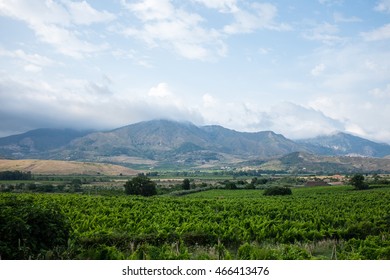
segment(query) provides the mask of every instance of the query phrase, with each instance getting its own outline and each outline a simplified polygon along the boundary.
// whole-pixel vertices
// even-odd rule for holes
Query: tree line
[[[1,172],[0,173],[0,180],[30,180],[32,179],[32,175],[30,171],[26,172],[16,171],[3,171]]]

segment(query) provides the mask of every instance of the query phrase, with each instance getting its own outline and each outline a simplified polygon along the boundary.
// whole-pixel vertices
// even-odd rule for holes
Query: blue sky
[[[390,0],[371,1],[367,0],[258,1],[230,0],[146,0],[140,1],[124,0],[102,1],[40,0],[0,0],[0,137],[42,127],[59,127],[109,129],[141,121],[162,118],[192,122],[198,125],[217,124],[240,131],[272,130],[293,139],[303,138],[343,131],[377,141],[390,143]]]

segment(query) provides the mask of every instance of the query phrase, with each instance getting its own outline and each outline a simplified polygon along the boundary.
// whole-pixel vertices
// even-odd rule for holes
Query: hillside
[[[323,156],[299,152],[295,152],[290,154],[258,164],[256,168],[271,171],[283,171],[293,173],[358,173],[362,172],[381,173],[390,173],[390,159],[384,158],[350,157],[352,156]]]
[[[143,122],[127,126],[106,132],[96,132],[74,140],[67,146],[57,150],[51,156],[56,159],[82,160],[118,163],[118,158],[122,158],[122,163],[136,159],[140,162],[152,161],[158,166],[192,167],[205,165],[209,166],[224,165],[238,162],[252,158],[266,158],[283,155],[300,149],[299,145],[281,135],[270,132],[244,133],[217,126],[198,127],[190,123],[184,123],[162,120]]]
[[[31,172],[34,174],[43,174],[48,175],[52,174],[61,175],[71,175],[75,174],[92,175],[102,174],[103,175],[134,175],[138,173],[137,171],[121,166],[116,165],[96,163],[84,162],[63,161],[53,160],[35,160],[31,159],[19,160],[10,160],[0,159],[0,171],[9,171],[7,170],[16,171]]]
[[[288,139],[282,135],[270,131],[250,132],[240,132],[215,125],[203,126],[197,126],[188,122],[180,122],[164,120],[155,120],[137,123],[108,131],[88,132],[82,132],[71,130],[49,129],[40,129],[27,132],[22,134],[0,138],[0,158],[15,159],[26,159],[59,160],[116,164],[132,168],[145,170],[150,168],[171,169],[204,168],[222,168],[228,166],[242,166],[251,162],[255,167],[260,162],[265,162],[297,152],[332,158],[311,164],[304,168],[322,170],[327,169],[334,170],[339,169],[344,170],[349,163],[358,169],[359,165],[370,170],[373,168],[386,170],[386,160],[372,162],[371,158],[387,158],[390,154],[390,145],[377,143],[358,137],[343,133],[296,141]],[[289,166],[279,164],[278,168],[292,170]],[[362,157],[351,162],[351,157]],[[335,160],[341,156],[347,158]]]
[[[307,148],[312,152],[317,154],[326,155],[344,155],[353,156],[376,157],[384,157],[390,155],[390,145],[379,143],[374,142],[363,138],[340,132],[330,135],[323,136],[319,136],[314,138],[301,140],[296,142],[302,144],[306,144]]]
[[[73,140],[87,135],[91,131],[80,131],[69,129],[49,129],[43,128],[26,132],[26,133],[0,138],[0,155],[4,157],[21,158],[29,157],[31,158],[40,157],[48,151],[60,148],[68,144]]]

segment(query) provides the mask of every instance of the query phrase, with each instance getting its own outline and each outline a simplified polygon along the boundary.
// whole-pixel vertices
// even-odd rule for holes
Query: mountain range
[[[16,135],[0,138],[0,158],[19,159],[49,159],[111,163],[140,169],[155,168],[213,168],[227,166],[235,167],[260,166],[291,171],[292,169],[307,170],[314,166],[319,170],[324,170],[320,166],[322,161],[327,162],[324,166],[331,166],[331,170],[337,170],[338,163],[345,168],[348,164],[357,168],[365,166],[362,162],[356,166],[348,161],[371,162],[367,167],[369,171],[377,170],[390,171],[388,164],[390,152],[390,145],[379,143],[341,132],[330,135],[296,141],[288,139],[282,135],[271,131],[251,132],[240,132],[215,125],[205,126],[197,126],[188,122],[180,122],[165,120],[152,120],[133,124],[108,131],[79,131],[68,129],[39,129]],[[315,165],[307,164],[315,161]],[[295,166],[289,166],[288,161]],[[275,165],[279,159],[279,165]],[[356,170],[350,167],[350,171]]]

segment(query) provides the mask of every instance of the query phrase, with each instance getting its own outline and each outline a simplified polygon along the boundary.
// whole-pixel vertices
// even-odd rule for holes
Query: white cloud
[[[303,37],[306,39],[314,41],[319,41],[325,44],[329,45],[333,45],[333,44],[342,42],[345,40],[340,36],[338,35],[339,31],[338,25],[334,25],[326,22],[325,23],[317,24],[307,30],[303,32]]]
[[[203,107],[206,108],[213,108],[217,103],[217,102],[214,97],[209,94],[204,94],[202,98],[203,103]]]
[[[306,82],[306,89],[310,94],[307,101],[301,100],[302,104],[322,112],[327,116],[340,122],[344,125],[346,132],[354,133],[366,138],[378,141],[390,141],[385,135],[385,131],[390,131],[390,126],[385,120],[390,119],[390,102],[386,102],[389,97],[388,84],[390,64],[390,50],[382,47],[378,48],[370,42],[362,41],[335,47],[331,46],[322,46],[299,63],[306,66],[301,69],[311,69],[315,73],[322,68],[321,63],[325,66],[324,72],[313,79]],[[313,69],[312,65],[317,65]]]
[[[325,64],[321,63],[317,65],[311,70],[311,75],[316,76],[317,76],[321,75],[326,68]]]
[[[343,124],[344,128],[342,130],[348,133],[352,133],[371,140],[380,141],[389,141],[390,132],[390,125],[385,121],[380,121],[390,119],[390,106],[388,102],[374,102],[374,99],[370,102],[362,100],[359,102],[354,96],[348,95],[333,95],[331,96],[320,96],[313,100],[309,101],[309,105],[313,108],[322,112],[333,119]]]
[[[112,96],[113,94],[109,87],[106,83],[108,81],[104,80],[105,83],[89,82],[85,87],[87,91],[94,95],[100,95],[101,97],[102,98],[107,95]]]
[[[32,26],[44,24],[54,24],[62,26],[69,26],[73,24],[78,25],[88,25],[101,22],[107,22],[115,19],[116,16],[106,11],[101,12],[95,9],[85,1],[76,2],[67,0],[63,0],[58,2],[52,0],[42,1],[16,0],[11,1],[0,1],[0,13],[3,15],[8,16],[27,22]]]
[[[269,48],[259,48],[259,50],[258,50],[260,54],[265,55],[269,54],[272,50]]]
[[[300,65],[305,69],[312,74],[323,74],[315,76],[317,78],[309,83],[305,83],[306,90],[313,95],[324,93],[331,95],[341,95],[352,96],[358,102],[366,95],[369,90],[374,88],[381,84],[387,83],[388,79],[388,72],[390,68],[390,50],[384,48],[376,49],[371,43],[361,42],[359,43],[347,44],[335,47],[331,46],[327,46],[317,49],[316,51],[300,60]],[[324,67],[320,65],[323,64],[325,69],[321,70]]]
[[[35,65],[42,66],[48,66],[56,64],[53,60],[41,55],[34,53],[36,54],[28,54],[23,51],[24,50],[19,49],[11,53],[15,54],[13,55],[19,58]]]
[[[339,130],[343,130],[344,126],[342,122],[325,115],[321,111],[289,102],[284,102],[278,103],[266,108],[252,101],[239,101],[233,102],[215,98],[209,94],[204,94],[202,100],[202,106],[197,109],[200,113],[206,123],[213,124],[218,124],[223,126],[241,131],[256,131],[271,130],[293,139],[312,137],[322,134],[327,134]]]
[[[174,6],[172,2],[168,0],[161,1],[153,0],[145,0],[132,3],[122,0],[122,5],[126,8],[140,20],[140,26],[131,25],[123,29],[122,33],[130,37],[135,37],[144,41],[151,47],[161,47],[172,49],[181,56],[190,59],[210,60],[216,57],[222,57],[227,55],[227,46],[225,42],[227,37],[235,34],[250,33],[260,29],[283,30],[291,30],[290,26],[286,24],[276,22],[277,10],[276,6],[268,3],[252,3],[248,9],[240,8],[237,1],[231,0],[208,1],[200,0],[193,0],[193,3],[200,4],[209,9],[217,10],[213,11],[230,18],[231,23],[225,24],[222,28],[210,26],[208,21],[199,14],[193,12],[189,12],[182,7]]]
[[[122,5],[128,9],[135,13],[135,15],[143,21],[165,20],[170,18],[174,15],[175,11],[174,7],[169,0],[148,0],[140,1],[136,3],[129,3],[125,0],[121,0]]]
[[[159,118],[167,118],[179,120],[190,120],[200,122],[201,118],[198,113],[189,108],[184,106],[181,100],[169,92],[167,84],[161,83],[150,90],[151,95],[143,93],[128,92],[119,94],[111,91],[106,84],[83,80],[73,80],[69,79],[64,81],[65,87],[36,80],[32,81],[19,81],[15,79],[2,77],[0,81],[0,117],[6,121],[0,123],[0,131],[4,131],[10,126],[25,130],[41,127],[63,127],[104,129],[117,127],[144,120]]]
[[[238,11],[239,10],[237,2],[237,0],[194,0],[192,1],[200,3],[202,4],[209,8],[213,9],[217,9],[219,12],[226,13],[233,13]]]
[[[342,13],[336,12],[334,13],[333,14],[333,18],[336,23],[349,23],[360,22],[363,20],[355,16],[348,17],[343,15]]]
[[[100,51],[108,47],[104,44],[102,45],[88,42],[80,38],[80,33],[76,26],[81,25],[89,25],[94,23],[105,22],[112,20],[116,17],[106,11],[100,12],[94,9],[86,1],[78,2],[63,1],[59,3],[52,1],[30,1],[16,0],[11,2],[7,1],[0,2],[0,14],[9,17],[26,22],[29,28],[33,30],[38,38],[43,42],[47,43],[56,48],[56,50],[65,55],[80,58],[87,54]]]
[[[303,106],[288,102],[284,102],[273,106],[270,111],[264,114],[263,117],[266,121],[267,126],[272,130],[276,131],[290,138],[295,139],[314,137],[318,135],[328,134],[336,131],[344,129],[344,123],[325,115],[322,111],[304,107]]]
[[[222,100],[213,96],[209,94],[205,94],[202,98],[202,103],[195,108],[194,109],[199,112],[199,113],[206,124],[217,124],[229,128],[244,131],[253,131],[258,127],[259,113],[261,112],[257,106],[244,101],[240,101]]]
[[[270,4],[258,4],[255,10],[254,8],[255,14],[248,11],[242,10],[238,10],[233,13],[235,20],[233,23],[224,27],[224,31],[229,34],[244,33],[249,33],[254,31],[254,30],[263,28],[267,26],[271,23],[277,12],[276,7]]]
[[[365,132],[364,129],[355,123],[347,123],[345,129],[345,131],[352,134],[357,135],[364,137],[368,137],[367,136],[366,130]]]
[[[168,86],[166,83],[160,83],[155,87],[153,87],[149,90],[148,95],[152,97],[156,97],[163,98],[169,97],[173,95]]]
[[[390,39],[390,24],[386,24],[386,25],[368,32],[365,32],[361,33],[361,36],[367,41],[373,41],[386,40]]]
[[[0,125],[0,132],[10,125],[9,120],[13,122],[12,126],[28,129],[45,126],[50,127],[58,127],[60,122],[62,127],[67,127],[104,129],[117,127],[148,119],[165,118],[184,121],[191,121],[198,124],[219,124],[229,128],[245,131],[273,130],[288,137],[295,138],[309,137],[339,129],[342,125],[336,121],[315,110],[290,103],[283,103],[272,106],[268,111],[255,102],[238,100],[234,101],[219,99],[209,94],[204,94],[198,102],[187,102],[174,94],[167,83],[160,83],[143,92],[136,93],[132,91],[120,93],[111,90],[105,81],[97,82],[82,80],[65,80],[66,87],[39,81],[20,81],[10,78],[1,78],[0,83],[0,99],[3,105],[0,109],[0,116],[9,121]]]
[[[31,72],[36,73],[41,71],[42,69],[42,68],[33,64],[29,64],[24,66],[24,70],[27,72]]]
[[[35,26],[34,28],[37,35],[40,40],[53,46],[57,49],[57,51],[65,55],[70,56],[76,58],[81,58],[86,55],[102,51],[108,48],[108,44],[103,44],[97,45],[78,38],[74,32],[68,29],[64,28],[54,25],[41,25],[39,26]]]
[[[12,126],[29,129],[45,126],[56,127],[60,122],[62,127],[69,127],[104,129],[117,127],[144,120],[160,118],[165,118],[183,121],[191,121],[198,124],[219,124],[226,127],[242,131],[251,131],[272,130],[293,139],[311,137],[321,134],[327,134],[337,130],[345,131],[372,139],[389,139],[383,129],[386,125],[375,120],[385,120],[390,118],[390,106],[387,101],[379,104],[363,102],[358,105],[350,96],[324,95],[311,100],[304,106],[288,102],[276,103],[272,106],[265,106],[253,100],[245,100],[241,98],[234,100],[218,98],[210,94],[205,94],[197,100],[182,99],[173,92],[167,83],[162,82],[146,90],[137,92],[129,91],[118,93],[110,88],[111,82],[104,79],[99,81],[77,80],[66,79],[62,85],[37,80],[25,81],[2,77],[0,81],[0,117],[7,121],[0,124],[0,131],[5,131],[12,120]],[[390,85],[380,89],[376,89],[370,93],[375,97],[388,98]]]
[[[137,51],[133,49],[129,49],[125,50],[121,49],[117,49],[111,51],[112,56],[118,60],[118,61],[129,60],[133,61],[135,64],[141,66],[145,68],[153,68],[153,65],[148,56],[142,55]]]
[[[343,0],[318,0],[318,1],[320,4],[329,6],[340,5],[343,3]]]
[[[381,23],[388,14],[379,14],[370,9],[358,14],[362,21],[357,24],[344,24],[361,20],[353,14],[356,9],[346,2],[325,0],[309,5],[296,2],[283,5],[283,1],[225,0],[123,0],[110,3],[78,0],[12,1],[0,0],[0,15],[6,26],[0,49],[0,126],[15,121],[15,127],[61,123],[96,128],[117,126],[152,118],[169,118],[220,124],[227,127],[245,131],[274,130],[290,137],[308,136],[341,128],[375,139],[390,141],[390,127],[387,121],[390,117],[389,87],[390,49],[385,47],[390,35],[390,24]],[[377,11],[388,13],[389,1],[373,1]],[[287,37],[277,31],[292,30]],[[182,58],[207,61],[212,63],[188,61]],[[110,73],[110,79],[101,78],[104,73]],[[293,30],[292,26],[303,27],[303,31]],[[62,55],[86,60],[72,60]],[[279,105],[282,100],[290,103]]]
[[[277,14],[277,9],[274,5],[267,3],[252,3],[250,11],[242,9],[235,9],[232,13],[234,17],[235,21],[231,24],[225,26],[223,31],[229,34],[248,33],[254,32],[256,30],[261,29],[284,30],[290,30],[291,28],[288,24],[283,24],[275,23],[275,19]]]
[[[66,26],[70,24],[70,18],[68,12],[59,4],[53,1],[35,1],[17,0],[12,1],[0,1],[0,12],[2,15],[11,17],[20,20],[27,22],[31,27],[45,23],[48,24],[60,24]]]
[[[70,19],[72,23],[79,25],[88,25],[96,23],[101,23],[108,22],[114,20],[116,16],[106,11],[101,11],[103,12],[98,11],[89,5],[86,1],[76,2],[65,0],[67,1],[63,1],[63,2],[67,8],[70,15]]]
[[[0,56],[7,57],[9,57],[17,60],[24,64],[23,68],[24,68],[25,71],[32,72],[37,72],[41,71],[43,67],[53,66],[57,64],[59,64],[52,60],[47,57],[35,53],[33,54],[29,54],[27,53],[23,50],[19,49],[12,51],[7,50],[0,48]]]
[[[375,7],[374,9],[377,11],[381,12],[390,13],[390,0],[381,0]]]
[[[375,88],[369,91],[369,93],[373,96],[377,98],[390,98],[390,84],[387,84],[385,88]]]
[[[146,42],[150,47],[165,46],[173,49],[180,55],[186,58],[205,60],[224,53],[225,45],[222,41],[220,33],[212,28],[206,28],[202,27],[203,18],[199,15],[195,13],[190,13],[182,9],[174,7],[170,1],[145,0],[132,4],[122,1],[122,4],[139,18],[142,23],[141,27],[137,27],[131,26],[123,30],[124,34],[131,37],[133,36]]]

